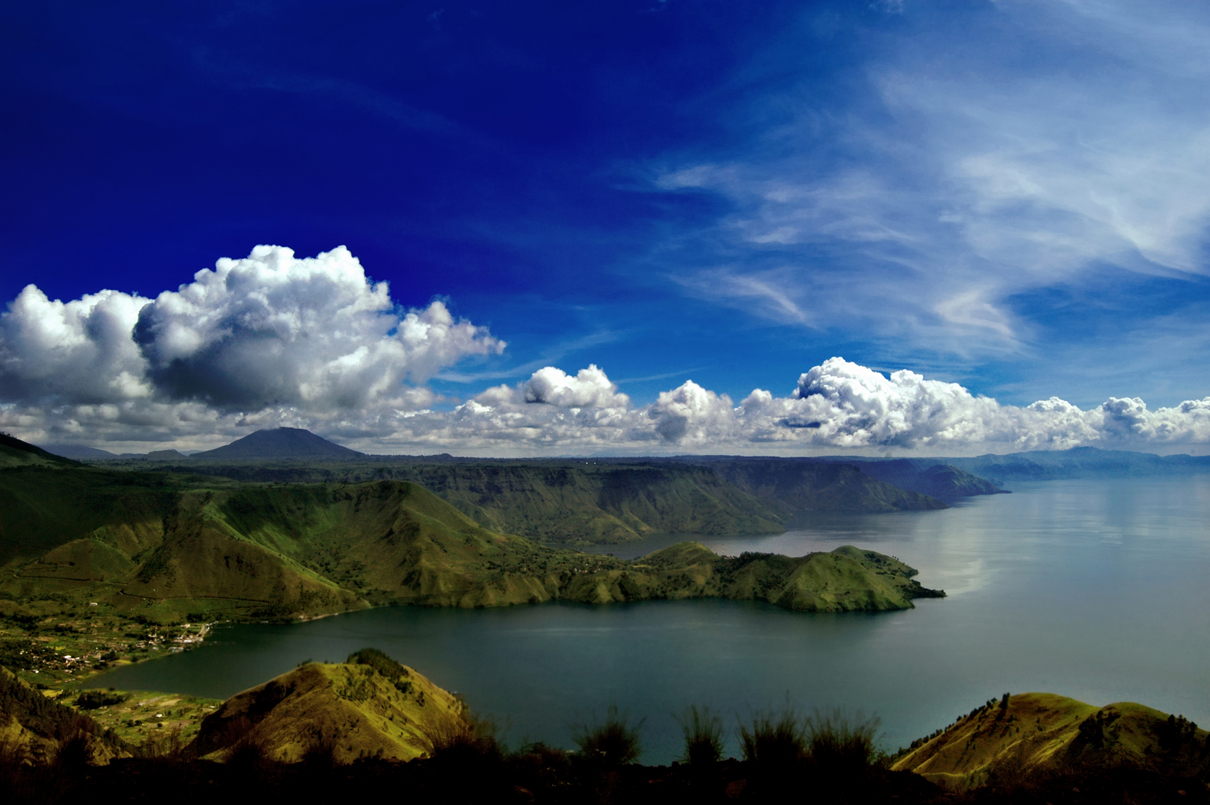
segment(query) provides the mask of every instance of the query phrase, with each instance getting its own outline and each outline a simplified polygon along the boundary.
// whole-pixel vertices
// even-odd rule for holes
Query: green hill
[[[988,480],[946,463],[931,463],[927,460],[898,459],[878,461],[863,461],[857,464],[863,473],[902,489],[930,496],[945,501],[954,501],[964,497],[1003,493],[1004,492]]]
[[[78,462],[48,452],[40,448],[22,441],[0,431],[0,468],[27,466],[67,467],[78,466]]]
[[[25,756],[30,762],[43,763],[54,758],[65,743],[78,736],[86,736],[89,761],[103,763],[114,757],[129,755],[131,747],[90,718],[73,708],[46,698],[41,692],[30,687],[5,668],[0,667],[0,746],[6,755],[3,760],[11,763],[14,757]]]
[[[1136,703],[1114,703],[1101,708],[1050,693],[1025,693],[991,700],[940,732],[920,741],[894,761],[892,769],[918,773],[933,781],[957,787],[973,787],[1007,775],[1018,776],[1030,770],[1066,771],[1073,768],[1141,767],[1165,774],[1205,774],[1210,771],[1210,734],[1189,722]]]
[[[907,609],[912,598],[932,594],[912,580],[913,570],[887,557],[850,548],[796,559],[748,553],[736,559],[716,556],[699,545],[680,545],[633,562],[546,547],[523,538],[487,530],[428,490],[408,482],[386,481],[358,484],[242,485],[160,475],[83,469],[66,472],[28,467],[0,472],[0,498],[10,503],[0,510],[0,535],[7,560],[0,590],[20,600],[56,596],[102,603],[130,612],[146,611],[300,616],[392,603],[469,607],[496,606],[561,599],[597,603],[664,598],[721,597],[764,600],[793,609],[816,611]]]
[[[370,648],[351,654],[347,662],[331,664],[308,663],[231,698],[203,720],[193,748],[198,756],[221,759],[240,742],[254,742],[273,760],[292,762],[300,761],[310,749],[323,748],[337,763],[348,763],[366,756],[406,761],[427,754],[435,736],[470,727],[462,702],[415,671]]]
[[[885,513],[901,511],[943,509],[948,507],[941,500],[915,492],[910,492],[865,474],[857,465],[844,463],[748,458],[717,462],[714,467],[720,476],[740,489],[761,499],[773,502],[792,513],[827,512],[850,513]]]

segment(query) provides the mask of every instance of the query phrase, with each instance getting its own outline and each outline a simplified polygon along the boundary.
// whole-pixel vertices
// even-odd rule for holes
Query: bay
[[[1015,485],[1013,494],[975,498],[948,510],[884,515],[818,517],[809,528],[763,538],[697,538],[718,553],[757,551],[801,555],[850,543],[897,556],[919,570],[922,584],[947,590],[949,598],[918,601],[914,611],[875,614],[811,615],[784,611],[770,605],[726,601],[651,602],[594,607],[559,603],[488,610],[376,609],[301,624],[221,625],[202,648],[98,676],[89,685],[226,697],[311,659],[339,661],[360,647],[375,646],[465,697],[474,711],[495,717],[512,745],[537,740],[570,748],[573,723],[590,722],[613,703],[643,723],[644,763],[667,763],[681,751],[676,715],[692,703],[725,715],[731,727],[758,709],[842,710],[881,718],[883,747],[891,750],[952,721],[954,717],[1004,692],[1051,691],[1100,705],[1129,699],[1210,724],[1210,476],[1181,478],[1058,481]],[[619,556],[639,556],[680,538],[664,536],[604,550]]]

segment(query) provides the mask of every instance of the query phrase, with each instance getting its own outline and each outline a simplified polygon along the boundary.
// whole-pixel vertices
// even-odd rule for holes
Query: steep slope
[[[331,442],[304,429],[290,428],[275,428],[258,430],[223,447],[194,454],[190,459],[213,460],[307,459],[324,460],[338,460],[362,457],[364,454]]]
[[[0,432],[0,468],[22,467],[27,466],[60,467],[78,466],[76,462],[70,459],[55,455],[40,448],[4,433]]]
[[[1031,769],[1063,770],[1075,766],[1091,767],[1136,766],[1170,774],[1190,774],[1210,770],[1210,739],[1207,732],[1184,720],[1136,703],[1116,703],[1101,708],[1050,693],[1026,693],[990,700],[938,734],[922,740],[893,762],[892,769],[916,772],[933,781],[966,787],[982,784],[995,775]]]
[[[227,700],[219,709],[204,719],[194,745],[197,755],[220,757],[240,741],[256,743],[274,760],[296,762],[314,747],[330,751],[335,762],[348,763],[363,757],[409,760],[427,754],[434,736],[469,727],[461,701],[419,673],[372,649],[364,649],[338,664],[308,663]]]
[[[733,534],[739,535],[778,533],[784,529],[780,511],[728,484],[705,468],[666,466],[594,467],[580,468],[563,465],[484,464],[480,465],[424,465],[408,473],[410,479],[425,486],[485,527],[557,544],[581,544],[629,541],[651,533]]]
[[[918,466],[921,462],[905,459],[881,461],[864,461],[857,465],[864,474],[904,490],[934,497],[940,500],[951,502],[965,497],[1003,493],[996,485],[985,479],[946,463]]]
[[[902,490],[864,474],[853,464],[776,459],[628,460],[603,462],[453,461],[431,463],[374,457],[366,460],[313,464],[289,463],[168,465],[175,470],[191,469],[243,481],[358,483],[371,480],[409,480],[432,490],[484,527],[557,545],[605,544],[632,541],[648,534],[752,535],[778,533],[810,512],[875,513],[946,508],[937,498]]]
[[[156,544],[162,539],[165,519],[174,509],[179,499],[181,480],[165,475],[109,472],[85,468],[72,462],[64,468],[36,465],[0,470],[0,564],[16,558],[32,558],[76,539],[93,539],[129,555]]]
[[[115,757],[129,756],[131,748],[113,734],[73,708],[48,699],[39,691],[32,689],[7,669],[0,667],[0,743],[9,755],[6,759],[11,762],[14,750],[24,755],[32,762],[43,763],[54,757],[66,742],[78,736],[85,736],[89,761],[102,764]]]
[[[854,464],[840,463],[796,461],[773,459],[733,459],[713,464],[719,475],[742,490],[793,512],[873,513],[946,508],[946,504],[935,498],[901,489],[865,474]]]

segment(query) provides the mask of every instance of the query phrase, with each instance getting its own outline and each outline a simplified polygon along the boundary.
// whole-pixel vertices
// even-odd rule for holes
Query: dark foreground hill
[[[1210,761],[1205,732],[1184,720],[1129,702],[1098,708],[1050,694],[1026,694],[987,703],[889,761],[877,752],[873,723],[830,716],[801,717],[792,712],[739,720],[741,759],[723,758],[720,744],[703,743],[702,723],[723,735],[723,722],[706,718],[687,730],[683,762],[667,767],[637,765],[642,749],[641,723],[614,714],[574,733],[578,752],[531,742],[512,751],[496,741],[492,724],[475,718],[461,700],[375,649],[361,649],[342,663],[308,663],[229,699],[203,720],[196,739],[188,744],[151,740],[141,746],[120,744],[91,718],[48,700],[0,670],[0,788],[7,802],[148,802],[170,796],[177,803],[380,800],[428,803],[687,803],[932,803],[1183,803],[1208,803]],[[43,736],[39,754],[28,751],[32,736]]]
[[[77,462],[48,452],[40,448],[15,438],[4,433],[0,433],[0,468],[30,466],[57,467],[64,467],[77,466]]]

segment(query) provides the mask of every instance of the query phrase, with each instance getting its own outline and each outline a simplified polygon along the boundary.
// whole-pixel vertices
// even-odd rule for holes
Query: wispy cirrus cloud
[[[759,121],[736,146],[664,158],[652,184],[662,192],[706,194],[727,202],[726,213],[658,259],[699,268],[675,280],[686,291],[782,324],[810,325],[831,332],[899,339],[907,353],[1038,359],[1041,338],[1064,340],[1066,332],[1041,325],[1026,299],[1041,289],[1082,288],[1093,294],[1117,272],[1199,281],[1208,274],[1205,245],[1210,218],[1210,99],[1201,88],[1210,64],[1210,9],[1182,3],[1084,2],[1048,3],[1008,0],[969,10],[960,21],[945,20],[927,3],[904,5],[895,34],[871,34],[868,54],[847,78],[852,94],[829,94],[803,75],[734,112]],[[784,68],[789,48],[803,48],[812,35],[809,21],[770,48],[769,63]]]

